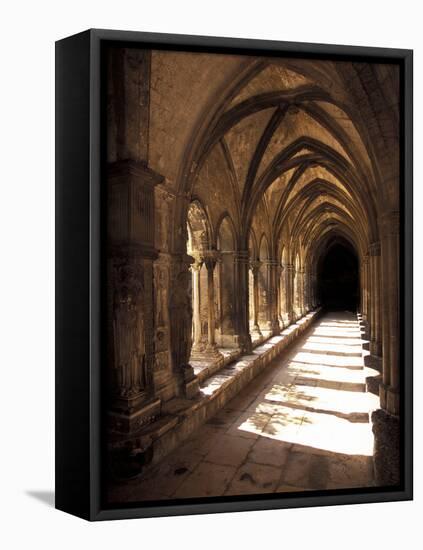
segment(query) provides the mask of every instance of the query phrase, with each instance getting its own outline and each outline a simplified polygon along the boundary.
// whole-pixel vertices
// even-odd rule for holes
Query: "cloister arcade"
[[[319,308],[357,313],[369,343],[368,363],[378,371],[372,382],[380,399],[379,419],[398,419],[401,370],[399,360],[399,74],[396,65],[327,60],[315,60],[114,48],[109,51],[108,80],[108,157],[109,245],[108,249],[109,307],[109,430],[113,435],[111,448],[152,446],[142,436],[148,425],[150,431],[183,410],[191,431],[218,409],[206,404],[202,420],[196,417],[191,404],[208,398],[202,389],[210,376],[235,359],[250,356],[254,350]],[[184,437],[156,435],[152,456],[159,460]],[[116,323],[126,326],[125,341]]]

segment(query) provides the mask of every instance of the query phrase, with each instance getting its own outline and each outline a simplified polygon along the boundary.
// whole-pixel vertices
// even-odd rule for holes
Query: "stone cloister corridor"
[[[365,378],[373,371],[364,364],[366,339],[361,330],[356,315],[346,312],[324,314],[289,350],[287,354],[274,359],[265,370],[175,451],[149,472],[124,489],[126,498],[132,501],[244,494],[366,487],[374,485],[373,466],[373,435],[370,422],[370,413],[379,407],[378,397],[366,391]]]
[[[107,503],[214,495],[277,492],[398,485],[402,368],[400,358],[400,234],[399,67],[383,63],[157,50],[115,46],[107,51],[107,168],[105,175],[108,240],[105,253],[107,305],[103,375],[104,383],[105,492]]]

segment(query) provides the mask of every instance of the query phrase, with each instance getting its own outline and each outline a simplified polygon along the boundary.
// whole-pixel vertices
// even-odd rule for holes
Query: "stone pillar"
[[[248,278],[249,262],[249,250],[238,250],[234,256],[234,270],[235,294],[234,298],[235,304],[235,331],[236,329],[235,340],[239,348],[244,352],[248,353],[252,350],[249,328]]]
[[[192,344],[192,289],[191,291],[192,278],[190,267],[193,262],[193,258],[184,253],[172,254],[170,287],[171,291],[169,303],[170,333],[171,351],[173,375],[179,387],[179,395],[190,399],[198,394],[199,386],[198,381],[189,362]]]
[[[272,268],[273,261],[267,259],[262,261],[259,271],[259,319],[261,327],[261,331],[268,337],[274,333],[274,288],[272,282],[273,275]]]
[[[309,310],[310,312],[310,281],[309,272],[305,270],[304,271],[304,294],[303,292],[304,300],[304,314],[308,313]]]
[[[193,282],[193,345],[191,351],[191,357],[195,358],[196,353],[203,351],[200,306],[200,272],[202,264],[202,261],[197,259],[191,266]]]
[[[301,295],[300,291],[301,287],[301,273],[299,269],[297,270],[294,265],[292,273],[294,275],[292,276],[293,302],[293,310],[295,321],[301,317]]]
[[[362,265],[362,315],[363,319],[367,324],[369,313],[369,257],[366,253],[363,258]]]
[[[381,330],[380,307],[380,242],[375,242],[371,243],[369,251],[370,255],[370,277],[371,281],[370,288],[371,310],[370,329],[371,338],[370,345],[370,350],[371,354],[380,357],[382,353]]]
[[[283,313],[284,298],[283,293],[284,292],[283,285],[283,268],[282,264],[278,263],[276,269],[276,273],[277,281],[276,279],[278,297],[277,302],[277,306],[278,320],[280,328],[283,329],[285,325],[285,321]]]
[[[107,181],[108,189],[108,292],[109,296],[108,319],[110,346],[114,349],[109,349],[110,399],[110,428],[122,432],[131,432],[152,421],[160,414],[160,400],[154,398],[155,336],[153,266],[158,255],[154,245],[155,210],[154,205],[154,188],[163,178],[143,164],[132,161],[118,161],[109,164]]]
[[[261,264],[259,261],[250,261],[250,269],[252,273],[253,279],[253,332],[261,337],[261,331],[258,323],[259,301],[258,275]]]
[[[204,252],[202,258],[207,270],[207,280],[208,288],[207,292],[208,302],[208,327],[207,344],[205,349],[205,353],[208,357],[217,359],[222,357],[217,348],[215,336],[215,300],[214,277],[214,270],[220,254],[215,250],[209,250]]]
[[[382,271],[382,287],[383,319],[382,326],[383,338],[382,343],[383,365],[383,383],[380,387],[380,394],[381,406],[391,414],[398,415],[400,406],[399,399],[400,386],[399,353],[399,309],[400,305],[399,300],[399,212],[389,212],[382,217],[381,261]]]
[[[310,277],[310,292],[311,308],[314,309],[317,307],[317,277],[316,273],[312,270]]]
[[[285,271],[286,291],[286,295],[287,315],[288,323],[290,324],[294,321],[293,304],[293,280],[295,269],[292,264],[286,264],[284,267]]]
[[[108,81],[107,112],[107,158],[109,162],[114,162],[127,159],[148,164],[150,96],[151,50],[144,49],[115,47],[109,50],[107,71]]]
[[[235,324],[234,317],[235,313],[234,298],[234,251],[220,251],[221,256],[219,262],[218,268],[219,274],[219,308],[220,344],[222,347],[237,348],[237,343],[234,338],[235,334]]]
[[[303,316],[305,313],[305,271],[302,267],[298,271],[298,308],[301,316]]]
[[[268,270],[268,300],[269,304],[270,324],[270,328],[273,334],[275,335],[280,333],[280,327],[278,317],[279,317],[278,304],[278,269],[280,265],[278,261],[273,259],[267,260]]]

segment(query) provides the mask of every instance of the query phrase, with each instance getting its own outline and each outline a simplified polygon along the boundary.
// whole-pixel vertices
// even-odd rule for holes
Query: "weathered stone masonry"
[[[237,359],[248,357],[267,339],[272,339],[319,307],[317,262],[335,244],[344,243],[356,253],[360,267],[360,302],[358,306],[370,341],[371,360],[381,367],[381,377],[372,382],[379,393],[381,407],[375,429],[397,422],[400,409],[399,318],[399,131],[398,68],[388,65],[234,56],[113,48],[108,53],[108,170],[107,175],[108,217],[108,370],[107,418],[111,451],[138,457],[139,464],[157,460],[208,415],[203,385]]]

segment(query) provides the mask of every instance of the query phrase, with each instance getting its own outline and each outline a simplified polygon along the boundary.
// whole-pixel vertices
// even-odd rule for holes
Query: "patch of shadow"
[[[224,425],[225,423],[225,421],[219,418],[212,418],[206,422],[208,423],[206,424],[217,425]]]
[[[256,481],[254,479],[251,475],[252,474],[247,473],[243,473],[240,477],[240,480],[243,481],[248,481],[254,485],[256,485]]]
[[[37,500],[50,507],[54,507],[55,505],[55,492],[53,491],[41,491],[29,490],[25,492],[29,496],[36,499]]]
[[[329,465],[327,457],[323,456],[313,456],[313,459],[312,459],[308,477],[309,486],[315,489],[325,489],[327,485],[329,478]]]
[[[174,470],[174,475],[178,476],[182,475],[187,472],[188,472],[188,468],[184,467],[181,467]]]

